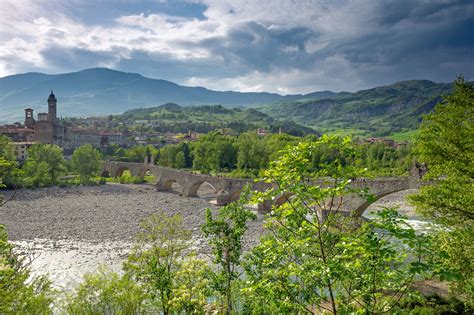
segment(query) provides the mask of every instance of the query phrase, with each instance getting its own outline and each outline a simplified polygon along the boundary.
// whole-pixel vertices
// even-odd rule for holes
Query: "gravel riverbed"
[[[48,274],[56,288],[69,290],[78,284],[85,273],[93,272],[102,264],[116,271],[120,271],[122,263],[133,244],[135,235],[139,230],[139,221],[153,214],[162,211],[170,215],[180,213],[183,217],[185,227],[193,231],[194,249],[201,255],[209,255],[209,249],[200,230],[206,208],[217,209],[207,198],[190,198],[167,192],[157,192],[151,185],[131,185],[108,184],[94,187],[42,188],[44,189],[9,191],[4,193],[6,200],[11,199],[0,210],[0,223],[5,225],[9,234],[9,239],[17,245],[17,250],[26,254],[33,258],[31,265],[34,275]],[[404,200],[405,196],[415,191],[405,191],[390,195],[376,202],[369,210],[382,206],[400,205],[401,212],[413,217],[413,211]],[[249,229],[244,237],[245,249],[251,248],[258,243],[260,237],[264,232],[262,225],[264,217],[259,214],[257,220],[249,223]]]

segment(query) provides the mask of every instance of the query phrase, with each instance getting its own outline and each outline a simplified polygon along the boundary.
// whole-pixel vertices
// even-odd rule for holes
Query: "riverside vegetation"
[[[142,163],[147,155],[155,156],[157,165],[207,174],[232,177],[255,178],[261,176],[271,163],[280,157],[285,147],[296,145],[300,142],[316,141],[318,137],[314,135],[299,137],[283,134],[274,134],[262,137],[252,132],[246,132],[236,136],[223,135],[217,131],[213,131],[192,142],[184,142],[173,145],[167,145],[159,149],[150,145],[122,148],[112,145],[101,152],[88,144],[75,150],[70,160],[65,159],[62,149],[55,145],[36,144],[29,149],[27,161],[20,167],[9,147],[9,139],[5,136],[0,137],[0,154],[9,164],[2,171],[3,182],[8,188],[21,187],[34,188],[38,187],[78,185],[92,185],[103,184],[107,181],[116,181],[122,183],[141,183],[144,179],[132,177],[128,172],[117,178],[100,178],[98,173],[101,159],[124,161]],[[382,143],[363,143],[356,146],[361,153],[353,162],[357,167],[369,169],[368,175],[375,176],[405,175],[413,164],[413,157],[410,144],[395,148]],[[311,165],[334,159],[331,148],[321,146],[320,150],[312,156]]]
[[[432,180],[412,199],[420,213],[436,222],[431,232],[425,234],[417,233],[395,209],[382,209],[371,221],[365,222],[343,214],[337,206],[348,194],[359,193],[370,198],[365,190],[355,191],[350,186],[351,179],[367,176],[368,171],[360,165],[364,151],[348,138],[325,135],[317,139],[306,139],[296,144],[290,143],[261,174],[262,179],[276,184],[273,189],[263,193],[247,192],[236,203],[220,208],[217,214],[207,212],[203,230],[212,249],[212,261],[198,259],[191,250],[190,233],[183,226],[180,216],[167,217],[159,212],[141,223],[143,230],[123,267],[123,275],[104,270],[87,276],[82,284],[65,298],[58,300],[45,278],[38,278],[28,282],[28,269],[24,259],[12,249],[2,228],[0,237],[0,314],[49,313],[53,304],[59,312],[71,314],[186,314],[190,313],[295,314],[313,313],[356,314],[458,314],[474,312],[473,247],[473,191],[474,131],[472,122],[474,118],[474,88],[461,79],[456,82],[455,91],[426,116],[415,146],[416,155],[430,166],[427,180]],[[290,199],[267,216],[266,225],[269,232],[256,247],[244,254],[241,245],[247,222],[255,217],[245,204],[271,199],[283,193],[292,194]],[[448,282],[452,298],[424,297],[412,284],[425,279]],[[1,176],[13,176],[17,168],[2,156],[0,163]],[[41,174],[51,180],[57,178],[58,170],[44,168]],[[327,178],[327,186],[320,187],[308,185],[316,178]],[[37,157],[52,158],[39,152]]]

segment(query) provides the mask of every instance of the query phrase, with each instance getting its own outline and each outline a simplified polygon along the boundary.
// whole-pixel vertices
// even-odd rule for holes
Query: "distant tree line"
[[[13,153],[9,138],[5,137],[0,137],[0,159],[5,162],[4,166],[0,168],[0,177],[3,183],[7,188],[24,187],[32,188],[39,187],[44,187],[56,185],[81,184],[91,185],[103,183],[97,178],[102,157],[101,153],[90,145],[85,145],[80,147],[75,150],[69,161],[65,159],[62,148],[56,145],[46,144],[35,144],[28,149],[28,155],[26,161],[20,166]],[[76,175],[69,179],[65,179],[64,175]]]
[[[221,173],[226,172],[233,176],[246,177],[255,177],[268,167],[270,163],[278,158],[284,148],[295,145],[302,141],[316,141],[319,137],[312,135],[301,138],[283,134],[274,134],[263,137],[259,136],[254,132],[243,133],[238,136],[226,136],[216,132],[212,132],[199,138],[196,142],[167,145],[159,149],[156,161],[158,165],[176,168],[189,168],[205,173]],[[414,159],[411,153],[411,145],[402,146],[397,149],[383,143],[367,144],[358,145],[357,156],[354,156],[353,163],[359,167],[367,168],[373,175],[401,175],[408,171]],[[312,157],[312,163],[329,162],[334,158],[330,148],[321,147],[319,152]]]

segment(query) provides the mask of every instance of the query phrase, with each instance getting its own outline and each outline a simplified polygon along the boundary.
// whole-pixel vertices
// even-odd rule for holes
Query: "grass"
[[[420,130],[410,130],[408,131],[398,132],[386,137],[386,138],[391,139],[397,141],[410,141],[410,142],[414,141],[414,138],[418,135],[419,131]]]

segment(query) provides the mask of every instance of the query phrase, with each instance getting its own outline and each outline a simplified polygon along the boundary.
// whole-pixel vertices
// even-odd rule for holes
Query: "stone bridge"
[[[211,186],[215,192],[218,205],[225,205],[237,199],[245,185],[250,184],[253,190],[263,191],[270,188],[271,184],[260,182],[255,182],[249,179],[218,177],[182,171],[177,169],[170,168],[144,163],[104,161],[101,168],[100,175],[106,177],[118,177],[122,175],[125,170],[129,170],[132,176],[143,179],[148,172],[152,174],[156,179],[156,187],[158,191],[170,191],[175,181],[181,187],[183,195],[189,197],[196,197],[200,186],[206,183]],[[398,177],[383,177],[371,179],[356,179],[351,184],[353,188],[368,188],[370,193],[375,197],[372,202],[390,194],[403,190],[419,187],[420,183],[419,180],[423,174],[419,169],[413,169],[410,176]],[[362,215],[365,210],[371,204],[365,199],[355,195],[345,198],[343,208],[346,211],[355,211],[355,215]],[[281,196],[272,202],[268,201],[257,206],[260,212],[268,212],[271,208],[272,204],[277,206],[282,203],[287,201],[290,196]]]

